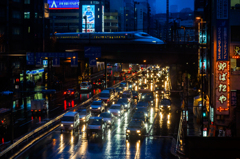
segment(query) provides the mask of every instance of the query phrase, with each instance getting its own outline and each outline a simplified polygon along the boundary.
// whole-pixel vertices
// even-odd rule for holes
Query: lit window
[[[37,19],[38,15],[37,11],[36,13],[35,11],[35,19]]]
[[[98,17],[99,18],[100,18],[99,14]]]
[[[30,25],[28,28],[28,33],[30,33]]]
[[[24,0],[24,4],[30,4],[30,0]]]
[[[98,8],[98,11],[100,11],[100,8]]]
[[[30,19],[30,12],[24,12],[24,19]]]
[[[128,14],[125,15],[128,16]]]

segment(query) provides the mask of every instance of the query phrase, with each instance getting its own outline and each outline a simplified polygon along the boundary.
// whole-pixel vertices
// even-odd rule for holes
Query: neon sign
[[[221,115],[228,115],[229,113],[229,109],[230,103],[229,105],[230,99],[229,101],[230,92],[230,88],[229,71],[229,61],[220,61],[216,62],[216,91],[216,114]]]
[[[79,9],[79,0],[48,0],[49,8],[50,9]]]

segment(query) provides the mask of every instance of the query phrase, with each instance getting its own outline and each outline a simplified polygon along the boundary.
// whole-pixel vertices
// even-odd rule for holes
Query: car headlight
[[[84,119],[85,119],[85,117],[81,118]]]
[[[109,109],[108,112],[109,113],[110,113]]]
[[[110,119],[109,121],[108,119],[108,123],[111,123]]]
[[[71,124],[71,127],[73,127],[73,124]]]
[[[125,107],[127,107],[127,104],[125,104]]]
[[[155,92],[158,93],[158,91]]]
[[[92,109],[92,107],[89,108]]]
[[[138,133],[141,133],[141,131],[139,130],[135,131]]]
[[[127,130],[127,133],[130,133],[130,130]]]
[[[153,103],[153,101],[150,102]]]
[[[161,93],[164,93],[162,90]]]
[[[63,127],[63,124],[60,125]]]
[[[163,107],[163,105],[160,106]]]
[[[120,113],[120,111],[117,112]]]
[[[144,99],[146,97],[143,96],[142,98]]]
[[[168,108],[170,108],[170,105],[168,105]]]
[[[120,93],[123,93],[121,90]]]
[[[145,113],[145,116],[147,116],[147,113]]]
[[[100,107],[97,108],[100,109]]]

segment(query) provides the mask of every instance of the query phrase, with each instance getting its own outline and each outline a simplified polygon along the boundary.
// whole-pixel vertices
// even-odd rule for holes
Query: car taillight
[[[101,82],[98,83],[101,84]]]
[[[33,111],[32,109],[31,111]]]
[[[74,92],[71,92],[71,94],[74,94]]]
[[[96,82],[92,83],[95,84],[95,83]]]
[[[39,111],[41,111],[40,109]]]
[[[67,92],[64,92],[64,96],[66,93]]]

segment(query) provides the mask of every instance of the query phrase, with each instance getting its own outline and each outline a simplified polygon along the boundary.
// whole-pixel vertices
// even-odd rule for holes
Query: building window
[[[24,4],[30,4],[30,0],[24,0]]]
[[[128,14],[125,15],[128,16]]]
[[[12,16],[12,18],[17,19],[21,19],[20,12],[18,11],[13,11]]]
[[[14,27],[12,30],[12,34],[15,35],[19,35],[20,33],[20,28]]]
[[[28,33],[30,33],[30,25],[28,28]]]
[[[100,11],[100,8],[98,8],[98,11]]]
[[[231,26],[231,41],[240,41],[240,28],[239,30],[240,26]]]
[[[38,17],[38,13],[36,11],[35,13],[35,19],[39,18]]]
[[[231,0],[231,8],[234,9],[240,9],[240,0]]]
[[[100,18],[99,14],[98,17],[99,18]]]
[[[30,12],[24,12],[24,19],[30,19]]]

